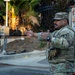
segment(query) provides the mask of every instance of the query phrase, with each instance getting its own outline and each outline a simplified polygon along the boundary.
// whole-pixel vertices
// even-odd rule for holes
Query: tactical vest
[[[74,53],[75,53],[74,49],[74,45],[75,43],[73,38],[72,44],[67,48],[69,49],[60,49],[60,55],[59,53],[58,57],[55,57],[48,61],[54,63],[65,62],[66,60],[69,61],[74,61]],[[73,32],[75,31],[71,28],[72,27],[66,26],[64,27],[59,30],[53,32],[51,36],[52,37],[58,38],[62,36],[61,35],[66,33],[65,31],[63,34],[63,29],[66,29],[67,28]]]

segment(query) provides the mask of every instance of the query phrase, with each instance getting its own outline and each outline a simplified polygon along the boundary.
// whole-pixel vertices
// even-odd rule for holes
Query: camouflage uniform
[[[50,47],[48,50],[48,60],[50,64],[50,72],[54,73],[52,74],[55,75],[73,75],[71,73],[73,72],[74,62],[74,32],[70,26],[68,24],[67,26],[60,28],[62,29],[57,30],[52,33],[50,33],[51,42]],[[60,53],[58,53],[58,55],[54,57],[53,57],[50,59],[49,57],[51,49],[50,51],[51,46],[52,47],[56,48],[56,52],[58,49]],[[63,17],[62,15],[61,19]]]

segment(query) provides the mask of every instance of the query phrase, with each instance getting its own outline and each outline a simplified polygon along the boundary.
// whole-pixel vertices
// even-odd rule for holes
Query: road
[[[49,71],[49,64],[47,60],[45,55],[45,51],[35,51],[33,52],[20,54],[10,55],[1,55],[0,58],[0,65],[1,63],[0,68],[0,75],[51,75]],[[14,65],[16,66],[11,66]]]
[[[49,70],[39,69],[29,67],[31,68],[29,68],[18,66],[0,66],[0,75],[53,75],[51,74],[50,74]]]

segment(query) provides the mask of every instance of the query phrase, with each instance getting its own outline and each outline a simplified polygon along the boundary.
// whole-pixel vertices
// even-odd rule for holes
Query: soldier
[[[68,26],[68,13],[64,12],[59,12],[55,14],[55,16],[52,21],[53,21],[55,30],[54,32],[50,33],[50,35],[47,40],[50,41],[50,46],[48,50],[48,56],[47,54],[49,65],[50,63],[50,72],[54,73],[52,74],[55,75],[73,75],[74,61],[74,32],[72,28],[71,28],[69,24]]]

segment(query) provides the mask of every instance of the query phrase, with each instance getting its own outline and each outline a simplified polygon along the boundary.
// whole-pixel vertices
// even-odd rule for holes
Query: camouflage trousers
[[[72,72],[73,74],[74,63],[72,62],[65,62],[67,63],[62,63],[54,64],[50,63],[50,73],[51,71],[53,75],[73,75]]]

